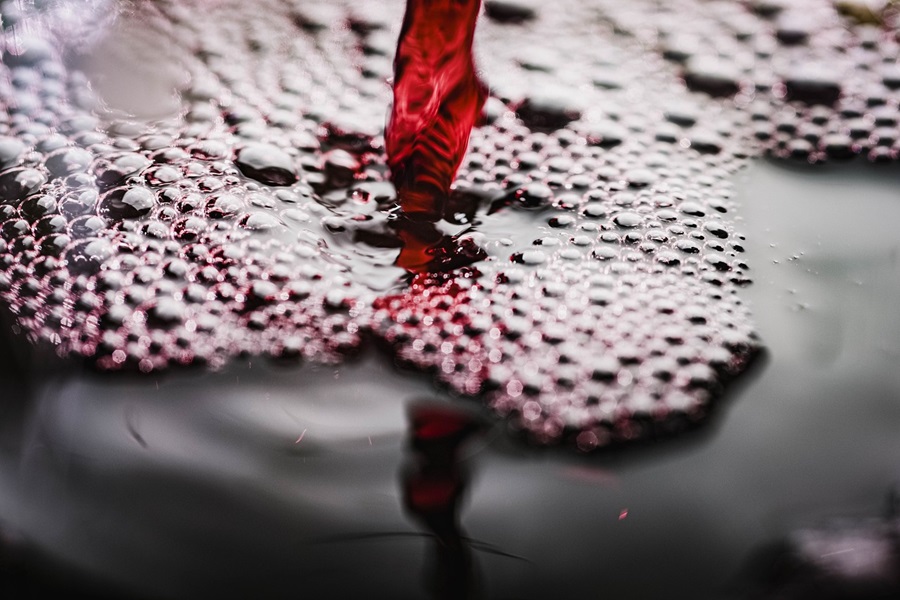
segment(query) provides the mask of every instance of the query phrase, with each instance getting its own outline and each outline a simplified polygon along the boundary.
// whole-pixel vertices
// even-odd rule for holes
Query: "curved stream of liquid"
[[[472,51],[476,22],[481,6],[481,0],[409,0],[407,6],[394,61],[393,106],[385,137],[388,163],[404,212],[437,220],[443,216],[443,205],[465,154],[471,130],[482,110],[488,92],[475,73]]]

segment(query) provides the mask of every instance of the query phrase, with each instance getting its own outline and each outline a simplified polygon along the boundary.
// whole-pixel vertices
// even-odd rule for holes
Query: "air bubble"
[[[297,172],[289,155],[279,148],[270,144],[254,143],[246,145],[238,150],[236,154],[235,163],[244,175],[267,185],[278,186],[290,185],[296,182],[298,178]]]

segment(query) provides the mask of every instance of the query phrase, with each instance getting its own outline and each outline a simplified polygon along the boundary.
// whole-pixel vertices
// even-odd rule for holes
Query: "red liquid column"
[[[397,189],[403,210],[409,217],[437,220],[441,217],[444,203],[457,170],[466,150],[471,130],[480,114],[487,95],[486,89],[475,73],[472,50],[475,27],[482,0],[408,0],[395,61],[394,102],[386,133],[386,149],[393,182]]]

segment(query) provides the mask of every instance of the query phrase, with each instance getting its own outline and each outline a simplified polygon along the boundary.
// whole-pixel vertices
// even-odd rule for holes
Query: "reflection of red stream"
[[[480,424],[474,417],[458,409],[426,402],[417,402],[412,405],[409,411],[411,460],[402,477],[403,498],[407,512],[420,523],[423,529],[434,536],[433,555],[426,582],[434,598],[460,600],[479,596],[475,564],[471,549],[460,523],[460,510],[469,481],[469,473],[459,456],[461,447],[481,429]]]
[[[412,222],[400,227],[395,228],[395,232],[402,242],[402,249],[395,262],[396,265],[412,272],[421,272],[428,271],[430,265],[434,259],[434,249],[442,240],[444,236],[434,228],[433,224],[425,222],[419,223]]]
[[[439,272],[446,272],[470,265],[487,257],[486,253],[472,242],[461,242],[457,239],[443,234],[436,228],[434,223],[401,218],[393,224],[393,228],[403,245],[394,264],[414,273]]]
[[[404,497],[407,508],[441,539],[442,543],[460,543],[450,538],[458,537],[458,506],[466,486],[467,474],[458,461],[458,453],[461,445],[478,429],[477,422],[470,416],[460,411],[440,406],[421,403],[411,407],[410,418],[412,429],[410,442],[416,457],[415,465],[404,478]]]
[[[472,55],[472,44],[477,16],[481,6],[481,0],[408,0],[395,61],[394,103],[386,134],[386,148],[393,181],[398,190],[404,212],[435,220],[439,219],[453,179],[466,150],[471,130],[481,112],[487,92],[475,73]]]

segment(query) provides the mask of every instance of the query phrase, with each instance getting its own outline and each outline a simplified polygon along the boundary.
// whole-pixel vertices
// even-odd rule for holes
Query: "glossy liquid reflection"
[[[408,515],[434,538],[426,573],[426,587],[434,599],[441,600],[481,598],[476,562],[471,544],[460,523],[462,509],[469,483],[468,467],[461,456],[462,448],[483,427],[472,415],[437,404],[418,401],[410,406],[408,416],[410,423],[408,442],[411,454],[402,478],[404,507]]]

